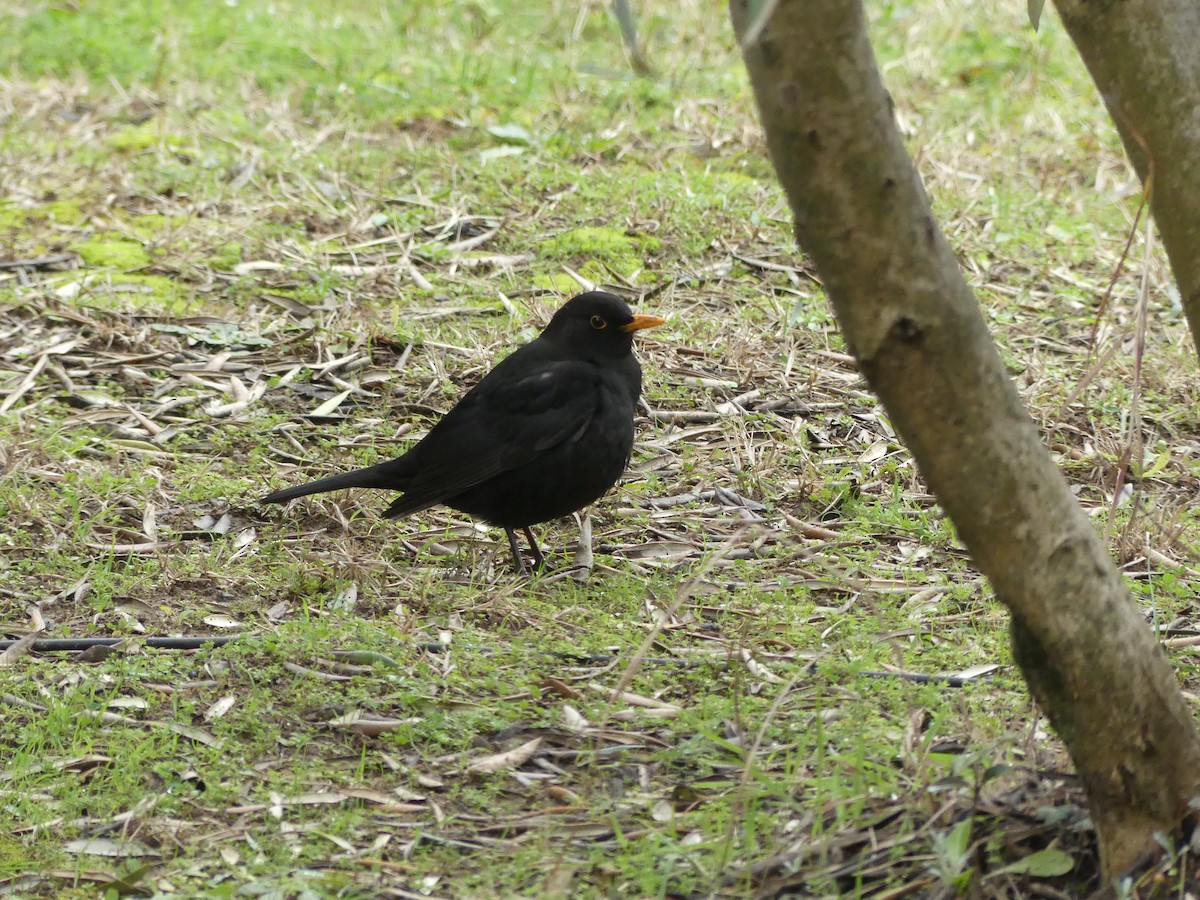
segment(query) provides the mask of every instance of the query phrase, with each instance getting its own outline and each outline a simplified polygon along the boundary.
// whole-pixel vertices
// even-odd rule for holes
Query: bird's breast
[[[631,390],[629,370],[620,373],[598,368],[596,378],[585,380],[576,396],[577,409],[588,409],[590,414],[581,418],[579,426],[557,444],[540,449],[535,459],[448,500],[449,505],[504,527],[521,527],[566,516],[595,502],[617,482],[627,465],[634,442],[634,416],[637,392]]]

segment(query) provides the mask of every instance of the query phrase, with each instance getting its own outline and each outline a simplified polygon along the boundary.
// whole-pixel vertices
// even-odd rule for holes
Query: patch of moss
[[[242,245],[235,242],[226,242],[213,255],[208,258],[208,263],[213,269],[222,270],[231,270],[242,261]]]
[[[103,142],[110,148],[122,152],[141,152],[161,145],[172,146],[179,144],[179,139],[174,136],[160,133],[159,129],[154,122],[148,122],[141,125],[126,128],[108,135]]]
[[[603,264],[594,260],[589,260],[582,265],[579,272],[587,280],[598,283],[611,279],[612,274]],[[613,268],[628,276],[632,274],[641,265],[640,261],[636,261],[630,266],[620,266],[613,263]]]
[[[159,275],[153,275],[132,274],[130,275],[122,275],[119,282],[115,282],[113,286],[114,290],[120,290],[123,285],[127,285],[142,288],[137,293],[156,295],[156,299],[167,299],[175,297],[180,291],[180,285],[174,279]]]
[[[60,200],[47,203],[33,209],[29,212],[50,221],[65,225],[77,225],[85,221],[87,217],[79,202],[73,201]]]
[[[120,239],[94,239],[71,247],[88,266],[116,268],[126,270],[143,268],[151,263],[149,255],[141,244],[133,241]]]
[[[96,279],[89,285],[81,300],[85,305],[101,308],[127,310],[131,309],[148,310],[175,315],[184,315],[195,311],[192,307],[195,296],[187,286],[169,277],[157,275],[119,273],[107,279]]]
[[[571,294],[579,292],[579,283],[572,277],[564,273],[546,273],[533,275],[532,284],[535,288],[554,291],[561,294]]]
[[[0,203],[0,227],[11,227],[51,222],[67,225],[81,224],[87,217],[79,203],[75,201],[53,201],[41,205],[25,208],[9,203]]]
[[[594,267],[596,276],[602,279],[605,275],[599,265],[603,263],[626,276],[642,266],[644,254],[659,250],[661,246],[657,238],[648,236],[627,234],[621,229],[602,227],[582,227],[555,236],[543,242],[538,251],[539,258],[571,263],[587,267],[589,263]]]
[[[170,217],[159,214],[147,214],[134,217],[128,224],[141,235],[148,238],[152,237],[159,232],[171,227],[178,227],[185,220],[181,217]]]

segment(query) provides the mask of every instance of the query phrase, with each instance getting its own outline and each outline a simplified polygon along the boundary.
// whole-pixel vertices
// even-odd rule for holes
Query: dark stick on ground
[[[127,641],[136,641],[145,646],[157,649],[180,650],[200,649],[206,645],[222,646],[242,637],[225,635],[220,636],[150,637],[133,636],[125,637],[65,638],[43,639],[36,640],[29,649],[34,652],[61,652],[82,651],[97,647],[112,647]],[[19,641],[13,640],[0,640],[0,653]]]

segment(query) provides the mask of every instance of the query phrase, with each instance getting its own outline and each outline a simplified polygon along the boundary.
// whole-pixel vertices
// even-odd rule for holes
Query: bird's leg
[[[542,551],[531,530],[527,525],[522,529],[530,545],[534,558],[534,569],[539,570],[543,569],[545,565],[545,560]]]
[[[507,527],[504,529],[508,539],[516,570],[518,575],[523,576],[527,575],[528,571],[521,554],[516,535],[513,529]]]

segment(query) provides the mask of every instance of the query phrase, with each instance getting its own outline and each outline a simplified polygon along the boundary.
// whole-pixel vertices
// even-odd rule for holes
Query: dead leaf
[[[951,677],[964,681],[973,680],[985,676],[1003,668],[1002,664],[981,664],[973,666],[955,673]]]
[[[147,504],[143,512],[143,518],[142,522],[143,532],[151,541],[156,541],[158,536],[157,517],[156,510],[152,504]]]
[[[120,644],[112,645],[94,645],[74,655],[73,660],[78,663],[89,663],[87,664],[99,663],[115,653],[123,652],[127,643],[123,640]]]
[[[165,721],[154,721],[150,723],[164,728],[179,735],[207,746],[216,747],[220,745],[220,741],[212,735],[200,728],[181,723]]]
[[[135,697],[117,697],[107,703],[107,708],[112,709],[135,710],[145,710],[150,706],[144,699]]]
[[[335,395],[322,403],[309,413],[310,416],[317,417],[330,416],[350,395],[351,391],[345,390]]]
[[[482,757],[471,763],[467,768],[467,772],[482,774],[492,773],[505,769],[518,767],[528,761],[535,753],[542,743],[542,738],[536,738],[511,750]]]
[[[11,667],[21,658],[28,654],[32,649],[40,632],[32,631],[7,647],[0,655],[0,668]]]
[[[885,440],[877,440],[870,445],[859,457],[858,461],[864,464],[868,464],[882,459],[889,454],[889,443]]]
[[[289,602],[281,600],[267,609],[265,614],[268,619],[273,622],[278,622],[283,620],[286,616],[290,608]]]
[[[365,716],[355,711],[331,720],[328,724],[368,736],[376,736],[420,723],[422,719],[418,717],[402,718],[375,717]]]
[[[563,724],[569,730],[577,733],[585,731],[590,725],[587,719],[577,710],[568,704],[564,704],[562,708],[563,716]]]
[[[118,858],[157,856],[157,852],[137,841],[102,838],[70,840],[63,848],[66,852],[71,853]]]
[[[58,770],[82,773],[88,773],[98,768],[109,766],[113,762],[110,757],[97,754],[89,754],[55,762],[52,767]]]
[[[236,703],[236,699],[231,695],[226,695],[211,705],[204,715],[204,721],[210,721],[221,718],[229,712]]]
[[[260,272],[286,271],[287,267],[280,263],[267,260],[256,260],[240,263],[234,266],[233,272],[240,276],[245,276]]]
[[[664,823],[672,821],[675,816],[675,810],[673,805],[669,800],[660,798],[653,805],[651,809],[651,816],[655,821]]]

